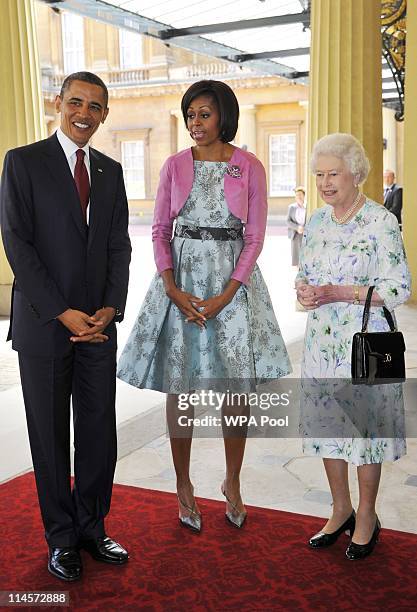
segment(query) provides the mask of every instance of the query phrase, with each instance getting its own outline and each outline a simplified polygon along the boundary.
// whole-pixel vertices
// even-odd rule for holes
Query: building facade
[[[243,67],[190,52],[167,45],[158,40],[97,22],[65,11],[53,9],[42,3],[36,3],[36,16],[42,83],[48,134],[53,133],[59,124],[59,117],[55,114],[54,99],[66,74],[85,69],[96,73],[110,86],[109,117],[94,137],[92,145],[121,162],[123,166],[131,214],[152,215],[160,168],[169,155],[193,144],[184,126],[180,108],[181,96],[192,82],[205,78],[224,80],[233,88],[239,101],[241,112],[239,128],[234,144],[245,147],[257,155],[267,169],[269,208],[271,214],[285,214],[289,203],[293,200],[293,188],[306,181],[306,124],[308,89],[305,85],[292,83],[279,77],[259,76]]]

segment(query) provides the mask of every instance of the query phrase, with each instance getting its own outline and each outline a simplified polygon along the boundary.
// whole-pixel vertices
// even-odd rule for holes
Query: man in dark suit
[[[306,219],[305,192],[304,187],[300,186],[295,188],[295,202],[289,205],[287,216],[287,222],[288,236],[291,241],[291,250],[292,266],[299,266],[299,256]]]
[[[101,79],[92,73],[80,72],[66,78],[56,99],[56,109],[61,115],[60,129],[50,138],[9,151],[5,158],[1,187],[1,224],[4,247],[15,277],[12,298],[12,311],[9,337],[18,355],[31,449],[41,512],[49,547],[48,570],[59,578],[69,581],[78,579],[82,572],[80,548],[87,550],[96,560],[117,564],[128,561],[127,551],[105,534],[104,519],[109,511],[116,458],[115,396],[116,338],[115,321],[121,321],[126,300],[131,249],[128,233],[128,207],[120,164],[89,146],[89,140],[108,115],[108,91]],[[72,395],[75,457],[74,466],[75,480],[71,491],[70,470],[70,401]]]
[[[402,208],[402,188],[395,183],[395,174],[392,170],[386,169],[384,172],[384,206],[397,217],[400,228],[402,224],[401,216]]]

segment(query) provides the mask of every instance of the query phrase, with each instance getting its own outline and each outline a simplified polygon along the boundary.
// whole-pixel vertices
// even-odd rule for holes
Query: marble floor
[[[313,457],[303,456],[300,440],[293,438],[252,438],[248,440],[242,475],[242,494],[246,504],[324,517],[329,515],[331,499],[321,460]],[[137,390],[118,380],[117,412],[119,455],[115,478],[116,482],[158,490],[175,491],[175,476],[170,455],[169,441],[165,432],[164,396],[158,392]],[[17,365],[16,355],[5,341],[8,321],[4,318],[0,323],[0,483],[30,469],[31,465]],[[302,340],[307,314],[296,310],[293,286],[295,272],[291,265],[288,239],[279,231],[272,231],[267,237],[259,263],[268,286],[280,326],[291,356],[295,376],[299,374]],[[384,527],[417,533],[417,439],[411,437],[408,441],[408,453],[397,462],[384,464],[378,503],[378,512]],[[133,256],[130,287],[125,320],[119,327],[119,347],[123,346],[154,272],[149,226],[132,227]],[[223,443],[221,439],[196,438],[193,443],[192,458],[192,476],[197,497],[222,499],[220,488],[224,473]],[[407,347],[407,377],[417,377],[417,344],[416,307],[406,306],[398,310],[399,325],[405,336]],[[350,467],[350,478],[353,502],[357,501],[356,468]]]

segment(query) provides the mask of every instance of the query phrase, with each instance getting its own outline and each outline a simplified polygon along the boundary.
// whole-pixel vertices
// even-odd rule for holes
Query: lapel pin
[[[97,168],[98,172],[101,172],[102,174],[103,170],[101,168]]]

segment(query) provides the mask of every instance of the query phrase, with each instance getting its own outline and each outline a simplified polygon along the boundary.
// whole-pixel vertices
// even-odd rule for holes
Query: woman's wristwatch
[[[354,286],[354,297],[353,304],[358,305],[361,303],[359,293],[359,286],[355,285]]]

